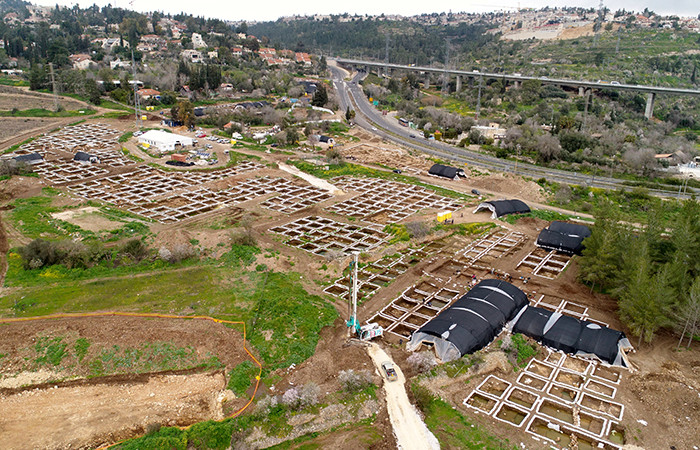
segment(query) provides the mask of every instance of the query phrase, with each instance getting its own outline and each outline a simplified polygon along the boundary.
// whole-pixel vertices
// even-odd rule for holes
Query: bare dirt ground
[[[53,218],[69,222],[85,230],[96,232],[106,230],[112,230],[121,227],[124,223],[111,220],[98,214],[98,208],[94,207],[86,207],[50,214]]]
[[[86,338],[91,344],[85,358],[90,359],[99,356],[101,350],[116,345],[122,348],[137,348],[145,343],[154,342],[168,342],[177,347],[193,347],[197,355],[203,357],[209,354],[216,355],[222,363],[228,367],[232,367],[248,358],[242,346],[242,337],[240,331],[221,325],[202,320],[192,320],[104,316],[106,317],[66,318],[0,324],[0,353],[5,354],[0,372],[5,380],[22,371],[38,337],[46,336],[63,337],[65,342],[71,345],[79,338]],[[87,368],[81,367],[72,360],[72,356],[67,356],[62,363],[64,377],[88,375]]]
[[[384,391],[386,396],[387,408],[399,448],[409,450],[440,449],[440,444],[424,423],[415,407],[410,402],[407,395],[405,385],[406,380],[399,366],[395,366],[398,380],[392,381],[383,380]],[[377,345],[373,344],[366,348],[377,370],[382,371],[381,364],[387,361],[392,362],[388,354]]]
[[[0,129],[0,151],[20,143],[32,137],[70,123],[75,121],[75,118],[41,118],[19,117],[3,117],[2,122],[3,126]]]
[[[14,108],[21,110],[38,108],[49,109],[53,109],[55,104],[53,95],[39,92],[31,91],[25,87],[15,87],[2,85],[0,88],[0,110],[11,110]],[[67,97],[59,97],[59,103],[65,110],[75,110],[86,107],[86,103]]]
[[[221,372],[183,375],[147,375],[132,381],[103,379],[90,385],[34,389],[9,395],[0,395],[0,438],[5,449],[42,448],[46,449],[93,448],[145,433],[151,425],[183,426],[205,420],[221,420],[223,416],[218,397],[225,387],[225,377]]]
[[[150,425],[184,426],[204,420],[219,420],[223,418],[222,399],[227,399],[226,411],[235,410],[245,405],[246,398],[236,399],[229,391],[225,397],[226,378],[222,371],[171,373],[110,375],[96,378],[84,378],[90,370],[69,353],[57,368],[26,370],[35,356],[33,346],[41,337],[62,337],[70,350],[79,338],[87,339],[91,344],[85,356],[86,360],[98,358],[101,351],[115,347],[139,349],[145,343],[166,342],[176,347],[193,348],[197,356],[203,359],[215,354],[226,367],[231,368],[249,358],[242,346],[242,337],[240,331],[207,321],[106,316],[102,317],[54,319],[0,324],[0,354],[4,354],[0,382],[0,408],[4,413],[0,419],[0,441],[19,445],[5,448],[84,448],[97,446],[144,434]],[[72,381],[43,384],[47,381],[67,378]],[[30,442],[20,437],[29,431],[32,437]]]

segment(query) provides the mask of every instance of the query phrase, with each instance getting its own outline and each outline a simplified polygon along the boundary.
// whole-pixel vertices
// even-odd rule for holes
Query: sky
[[[57,4],[71,7],[77,3],[83,8],[96,4],[101,7],[109,4],[127,9],[133,9],[141,12],[158,11],[174,14],[183,12],[198,16],[235,21],[262,21],[275,20],[281,16],[323,14],[340,14],[344,13],[377,15],[382,14],[397,14],[408,16],[424,13],[457,12],[481,12],[511,10],[528,7],[541,8],[546,6],[555,7],[574,6],[598,9],[599,0],[569,0],[565,1],[547,0],[498,0],[494,3],[486,0],[441,0],[435,4],[422,0],[357,0],[343,1],[267,0],[259,3],[254,1],[186,0],[29,0],[35,3],[51,6]],[[700,13],[700,2],[696,0],[649,0],[640,2],[639,0],[604,0],[604,5],[612,11],[620,9],[639,11],[647,8],[659,14],[697,17]]]

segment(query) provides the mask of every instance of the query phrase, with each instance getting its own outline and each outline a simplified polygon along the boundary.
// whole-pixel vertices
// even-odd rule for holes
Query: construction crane
[[[360,324],[357,318],[357,298],[358,260],[359,252],[353,252],[353,260],[350,264],[352,271],[352,291],[350,309],[350,317],[346,324],[348,326],[350,334],[353,334],[362,341],[366,341],[383,335],[383,328],[376,323],[372,323],[362,326]]]

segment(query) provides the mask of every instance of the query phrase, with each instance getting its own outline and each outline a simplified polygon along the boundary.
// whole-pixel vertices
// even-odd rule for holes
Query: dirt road
[[[384,387],[390,420],[396,437],[398,447],[404,450],[417,449],[415,450],[439,449],[440,445],[437,439],[430,431],[422,420],[414,406],[409,401],[405,388],[405,378],[400,368],[395,364],[398,379],[394,382],[384,381]],[[388,354],[375,343],[366,348],[377,369],[384,375],[381,368],[382,362],[392,361]]]

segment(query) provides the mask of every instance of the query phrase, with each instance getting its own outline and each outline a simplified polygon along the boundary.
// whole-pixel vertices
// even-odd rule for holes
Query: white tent
[[[162,152],[175,150],[177,146],[193,146],[193,138],[166,132],[161,130],[150,130],[138,137],[139,144],[148,144],[148,146],[156,148]]]

